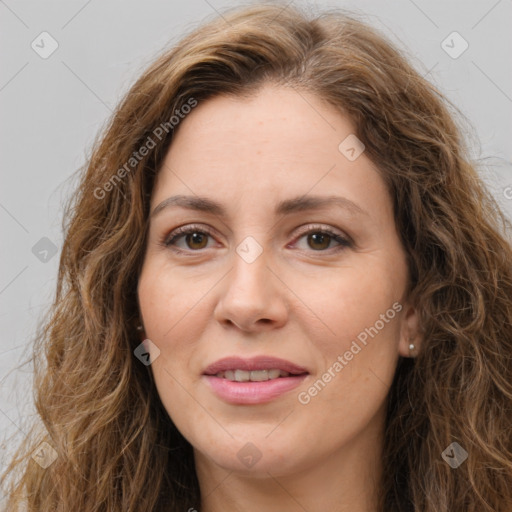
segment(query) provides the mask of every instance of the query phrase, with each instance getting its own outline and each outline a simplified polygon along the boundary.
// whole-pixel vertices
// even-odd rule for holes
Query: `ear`
[[[418,353],[423,340],[419,328],[419,315],[416,309],[412,305],[408,303],[404,305],[404,310],[402,315],[400,331],[399,352],[400,356],[405,357],[415,357]],[[411,351],[410,345],[413,343],[414,347]]]

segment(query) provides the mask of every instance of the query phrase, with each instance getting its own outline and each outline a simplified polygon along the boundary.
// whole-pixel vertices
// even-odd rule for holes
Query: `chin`
[[[211,449],[213,442],[206,446],[206,450],[196,449],[196,458],[198,452],[218,466],[227,471],[256,478],[269,478],[269,473],[273,476],[280,476],[290,474],[296,471],[304,463],[298,452],[300,444],[292,446],[284,442],[282,438],[277,438],[272,441],[264,437],[269,434],[267,429],[264,434],[254,437],[255,441],[250,441],[251,436],[246,434],[242,440],[229,438],[228,443],[220,443],[215,445],[215,449]]]

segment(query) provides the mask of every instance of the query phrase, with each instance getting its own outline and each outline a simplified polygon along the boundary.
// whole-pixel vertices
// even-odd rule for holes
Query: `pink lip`
[[[203,375],[213,392],[221,399],[232,404],[258,404],[268,402],[299,386],[309,373],[305,368],[282,359],[268,356],[258,356],[250,359],[244,359],[237,357],[230,357],[219,360],[206,368]],[[265,381],[257,382],[237,382],[214,376],[219,372],[238,369],[247,371],[269,369],[279,369],[287,372],[293,375]]]
[[[205,375],[215,375],[222,371],[239,369],[248,371],[270,369],[279,369],[296,375],[305,373],[309,373],[306,368],[300,366],[283,359],[264,355],[246,359],[238,357],[227,357],[219,360],[208,366],[203,373]]]
[[[298,376],[282,377],[271,380],[259,382],[237,382],[226,379],[213,376],[204,376],[213,391],[218,397],[231,404],[258,404],[268,402],[297,387],[307,376],[307,374],[297,375]]]

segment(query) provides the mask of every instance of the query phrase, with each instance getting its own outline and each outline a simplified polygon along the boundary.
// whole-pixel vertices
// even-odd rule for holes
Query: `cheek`
[[[342,269],[326,283],[322,289],[312,289],[307,297],[313,311],[318,312],[315,324],[324,327],[310,333],[322,353],[328,354],[331,360],[350,348],[352,342],[357,340],[362,347],[369,347],[372,339],[379,339],[379,346],[385,345],[391,350],[390,343],[398,343],[399,323],[398,318],[401,307],[398,301],[401,297],[401,283],[387,270],[376,265],[372,268],[368,266],[359,271],[355,268]]]
[[[190,367],[191,355],[196,348],[197,341],[201,336],[199,322],[190,322],[191,318],[201,314],[201,303],[194,293],[186,293],[191,288],[180,283],[180,279],[172,278],[172,284],[166,275],[173,275],[167,270],[155,270],[147,267],[141,276],[138,289],[139,303],[145,327],[145,336],[155,344],[159,351],[158,355],[151,364],[151,368],[157,389],[163,403],[168,412],[182,396],[180,390],[192,374],[194,369]]]
[[[321,355],[321,362],[314,377],[299,399],[309,414],[321,416],[327,413],[333,418],[357,417],[363,423],[368,420],[382,404],[393,379],[398,357],[398,346],[400,330],[400,312],[403,308],[399,301],[401,281],[384,267],[373,265],[360,270],[353,268],[340,270],[338,278],[329,280],[328,293],[312,293],[309,297],[316,297],[313,308],[320,312],[316,330],[304,323],[304,329],[310,329],[308,336],[315,346],[317,354]]]
[[[188,279],[180,279],[174,269],[164,268],[157,269],[148,268],[146,272],[142,274],[139,283],[139,302],[146,329],[146,336],[156,343],[162,351],[170,353],[191,347],[198,338],[198,331],[201,326],[197,320],[205,314],[204,307],[205,302],[204,297],[208,290],[208,284]]]

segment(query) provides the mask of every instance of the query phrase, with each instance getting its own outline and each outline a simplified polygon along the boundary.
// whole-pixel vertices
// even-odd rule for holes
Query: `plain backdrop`
[[[0,72],[0,135],[1,157],[0,221],[2,231],[2,263],[0,269],[0,437],[16,433],[15,441],[3,442],[0,451],[0,471],[16,444],[26,433],[26,422],[34,411],[32,398],[30,365],[14,370],[29,355],[36,325],[41,321],[54,295],[60,249],[62,245],[62,205],[73,191],[69,176],[83,165],[92,142],[123,95],[160,49],[171,45],[200,23],[242,2],[214,0],[163,1],[105,0],[42,1],[0,0],[0,46],[2,53]],[[474,157],[487,165],[482,173],[491,190],[510,218],[512,214],[511,136],[512,132],[512,71],[510,66],[512,51],[512,0],[447,1],[403,0],[390,1],[374,0],[289,2],[314,9],[343,7],[361,15],[403,49],[420,73],[427,76],[460,110],[467,119]]]

